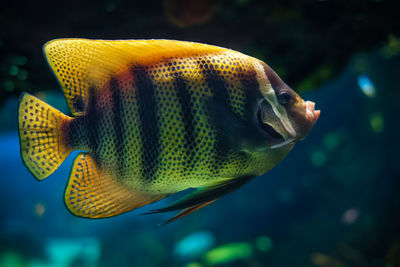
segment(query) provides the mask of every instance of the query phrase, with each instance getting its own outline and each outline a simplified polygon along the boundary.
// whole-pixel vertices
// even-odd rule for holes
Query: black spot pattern
[[[197,146],[195,142],[196,138],[195,129],[195,124],[192,107],[191,96],[186,84],[182,77],[178,77],[175,81],[175,88],[178,100],[181,107],[182,113],[182,118],[184,126],[185,132],[185,144],[187,160],[186,163],[187,168],[186,172],[190,173],[194,166],[193,161],[195,154],[195,147]]]
[[[100,135],[99,132],[103,129],[100,129],[101,118],[100,111],[97,105],[97,94],[95,88],[91,87],[89,91],[90,91],[89,96],[89,100],[86,117],[85,115],[86,128],[90,149],[94,157],[99,159],[101,158],[97,157],[100,139]]]
[[[124,112],[124,106],[122,96],[122,91],[116,79],[112,78],[110,81],[110,86],[112,109],[114,117],[113,120],[113,126],[115,133],[115,147],[114,151],[117,164],[117,169],[120,173],[121,176],[124,176],[125,172],[124,158],[126,157],[126,152],[124,144],[125,140],[124,135],[124,125],[122,119]]]
[[[155,179],[155,174],[157,170],[158,162],[159,162],[158,157],[160,151],[159,132],[157,120],[157,104],[155,98],[155,89],[153,84],[144,67],[137,66],[132,69],[136,91],[135,97],[139,106],[138,113],[141,125],[140,131],[141,139],[143,143],[142,160],[142,177],[145,177],[150,180]]]

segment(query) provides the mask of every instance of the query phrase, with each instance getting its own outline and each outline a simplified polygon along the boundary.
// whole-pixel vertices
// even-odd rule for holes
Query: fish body
[[[114,216],[158,200],[188,188],[198,188],[195,192],[170,206],[153,212],[183,210],[173,220],[186,215],[212,202],[220,196],[234,190],[254,177],[264,174],[285,157],[297,141],[305,137],[319,116],[312,102],[304,101],[278,77],[268,65],[257,59],[229,49],[196,43],[166,40],[137,40],[115,41],[72,39],[52,40],[44,46],[44,53],[62,88],[73,117],[66,116],[38,99],[27,94],[21,96],[19,107],[19,128],[22,159],[33,175],[40,180],[51,174],[73,150],[84,150],[75,159],[64,197],[67,208],[74,214],[83,217],[100,218]]]

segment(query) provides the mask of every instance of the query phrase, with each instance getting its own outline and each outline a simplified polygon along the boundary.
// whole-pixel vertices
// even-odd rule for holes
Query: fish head
[[[296,92],[283,82],[277,74],[267,65],[264,63],[257,68],[257,77],[261,94],[256,111],[256,120],[261,131],[263,131],[268,140],[269,148],[274,149],[287,146],[292,145],[306,137],[320,116],[320,111],[315,109],[315,103],[310,101],[304,101]]]

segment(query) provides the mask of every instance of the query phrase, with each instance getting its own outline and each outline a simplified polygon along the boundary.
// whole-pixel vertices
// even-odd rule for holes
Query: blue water
[[[192,261],[204,266],[209,266],[207,251],[231,243],[243,242],[249,244],[252,254],[245,259],[232,259],[221,265],[226,266],[313,266],[323,263],[338,262],[347,266],[372,262],[383,263],[382,256],[390,250],[390,245],[397,232],[399,194],[398,134],[397,99],[399,95],[396,69],[399,69],[399,58],[384,60],[376,53],[356,57],[335,80],[314,91],[303,95],[303,99],[315,101],[317,109],[321,109],[321,117],[308,137],[297,145],[287,158],[271,171],[212,204],[181,220],[162,227],[156,225],[172,215],[139,215],[145,211],[170,203],[168,199],[156,204],[109,219],[94,220],[78,218],[69,213],[64,206],[63,195],[72,161],[77,152],[72,153],[56,172],[47,179],[38,183],[21,162],[17,132],[5,129],[0,136],[0,232],[1,236],[0,265],[4,265],[5,259],[22,259],[23,266],[33,266],[40,263],[44,266],[159,266],[184,266]],[[183,241],[193,243],[193,247],[198,249],[197,243],[203,244],[201,252],[193,250],[192,258],[176,253]],[[358,78],[364,74],[377,92],[374,97],[369,96],[359,87]],[[264,236],[273,242],[272,248],[267,251],[258,248],[256,239]],[[363,71],[353,71],[360,57],[369,64]],[[200,234],[185,239],[189,234],[205,232],[211,235],[208,239]],[[9,109],[8,113],[13,114],[16,110]]]

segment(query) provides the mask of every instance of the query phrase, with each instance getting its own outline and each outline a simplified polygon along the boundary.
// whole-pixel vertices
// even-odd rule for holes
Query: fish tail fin
[[[23,93],[20,97],[18,108],[18,126],[21,156],[25,165],[34,176],[39,180],[46,178],[56,170],[70,153],[72,149],[67,139],[66,131],[72,118],[66,115],[39,99],[27,93]]]

